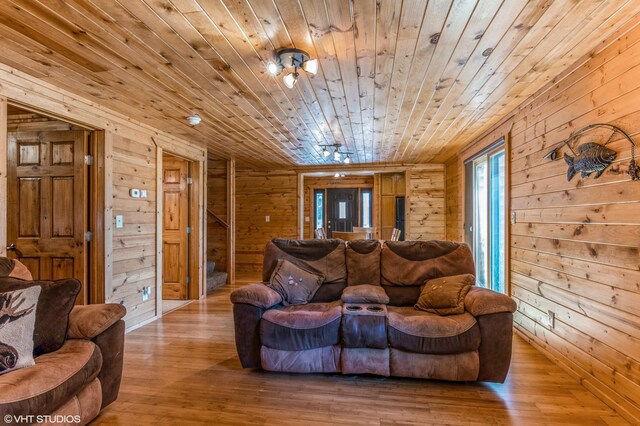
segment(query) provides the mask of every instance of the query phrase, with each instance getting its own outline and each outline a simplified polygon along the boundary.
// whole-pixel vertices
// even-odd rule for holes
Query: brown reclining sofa
[[[510,297],[487,289],[473,286],[464,300],[465,313],[443,316],[414,309],[422,285],[429,279],[462,274],[475,274],[475,266],[469,247],[465,244],[443,241],[407,241],[399,242],[368,240],[345,242],[341,240],[297,240],[275,239],[267,244],[264,257],[262,283],[251,284],[235,290],[232,295],[237,350],[243,367],[285,372],[363,374],[461,381],[504,382],[510,365],[512,346],[512,318],[517,305]],[[326,279],[308,304],[283,306],[281,296],[267,285],[279,259],[285,259],[303,268],[321,273]]]
[[[0,257],[0,292],[17,290],[40,285],[43,289],[36,313],[36,324],[45,325],[45,334],[34,334],[35,341],[60,337],[61,347],[48,351],[43,350],[35,354],[35,365],[0,374],[0,419],[11,419],[14,424],[20,419],[24,422],[40,422],[36,416],[50,416],[50,422],[59,422],[63,419],[69,419],[70,424],[87,424],[97,416],[103,408],[115,401],[118,395],[122,377],[123,365],[125,324],[122,319],[127,310],[119,304],[99,304],[72,307],[68,320],[57,305],[62,298],[71,297],[72,305],[81,283],[74,279],[51,281],[30,280],[30,272],[27,279],[15,278],[11,270],[14,263],[26,270],[23,265]],[[42,417],[45,424],[49,417]],[[44,288],[49,292],[45,297]]]

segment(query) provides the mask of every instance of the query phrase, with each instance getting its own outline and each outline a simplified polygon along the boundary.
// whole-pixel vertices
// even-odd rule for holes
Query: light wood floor
[[[506,425],[623,425],[627,423],[569,376],[517,336],[514,340],[514,354],[510,373],[506,384],[451,383],[434,381],[356,376],[279,374],[242,369],[235,351],[229,285],[217,290],[204,301],[192,303],[169,314],[160,320],[129,333],[126,337],[125,370],[119,400],[103,411],[94,424],[140,425],[244,424],[299,425],[325,424],[410,425],[438,424],[465,425],[489,424]]]

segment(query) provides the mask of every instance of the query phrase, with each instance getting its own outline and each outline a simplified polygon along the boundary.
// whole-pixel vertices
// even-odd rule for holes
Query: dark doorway
[[[327,234],[330,239],[333,231],[344,232],[352,232],[354,226],[358,226],[358,207],[359,201],[357,188],[331,188],[327,190]]]

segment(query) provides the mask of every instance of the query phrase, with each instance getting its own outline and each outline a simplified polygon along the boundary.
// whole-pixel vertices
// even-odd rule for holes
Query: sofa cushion
[[[398,307],[388,306],[388,334],[390,346],[408,352],[434,354],[454,354],[478,350],[480,343],[480,330],[474,317],[468,313],[446,316],[420,311],[410,307]]]
[[[378,240],[356,240],[347,242],[346,249],[347,281],[348,286],[353,286],[366,284],[373,285],[380,285],[380,263],[381,245]]]
[[[311,240],[274,239],[266,245],[263,264],[263,281],[268,282],[276,266],[279,259],[285,259],[308,271],[316,271],[324,276],[324,283],[346,283],[347,277],[345,258],[345,242],[337,239]]]
[[[14,370],[34,365],[33,352],[33,339],[35,324],[37,302],[41,291],[40,287],[32,287],[26,289],[0,293],[0,375],[9,373]]]
[[[341,301],[327,303],[312,303],[304,305],[293,305],[269,310],[264,313],[260,325],[260,336],[262,344],[270,348],[290,351],[311,349],[338,344],[340,324],[342,313]]]
[[[112,326],[126,315],[126,308],[122,305],[115,303],[110,303],[106,304],[102,304],[75,306],[72,310],[70,315],[69,328],[68,334],[69,338],[75,338],[91,340],[99,335]]]
[[[90,341],[84,340],[67,340],[60,350],[36,358],[36,365],[0,376],[0,413],[13,415],[42,414],[52,413],[91,383],[97,376],[102,365],[102,357],[100,351],[96,345]]]
[[[342,293],[341,300],[346,303],[370,303],[389,304],[389,297],[381,286],[369,285],[364,285],[360,285],[347,287]]]
[[[5,257],[0,257],[0,278],[10,277],[25,280],[32,280],[32,274],[24,264],[18,260],[12,259]]]
[[[462,314],[465,310],[464,300],[471,287],[475,281],[475,277],[470,274],[463,274],[433,279],[426,282],[422,290],[418,301],[415,305],[416,309],[441,315]]]
[[[435,241],[387,241],[382,249],[381,256],[381,284],[396,286],[411,286],[422,285],[428,280],[445,276],[450,276],[460,274],[475,274],[475,266],[469,245],[447,241]]]
[[[34,357],[58,350],[64,343],[67,333],[70,313],[81,287],[80,281],[73,279],[65,279],[53,281],[28,281],[12,278],[0,278],[0,292],[39,286],[41,290],[36,311],[36,319],[34,337]]]
[[[307,271],[284,259],[280,259],[269,281],[269,286],[281,296],[283,306],[305,304],[312,299],[322,283],[324,279],[322,275]]]
[[[264,346],[261,347],[261,365],[264,370],[281,372],[302,373],[335,373],[340,372],[340,362],[341,348],[338,344],[319,348],[295,351],[280,350],[271,348]]]

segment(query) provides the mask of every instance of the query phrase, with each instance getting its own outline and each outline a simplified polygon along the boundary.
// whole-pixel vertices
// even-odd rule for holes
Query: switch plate
[[[123,219],[123,215],[116,215],[115,219],[116,221],[116,228],[123,228],[124,226]]]
[[[149,299],[150,294],[151,292],[151,288],[147,286],[148,287],[143,287],[141,291],[142,300],[143,302]]]
[[[305,222],[308,222],[306,223],[310,222],[310,217],[309,216],[305,216]]]
[[[147,198],[147,190],[142,189],[141,191],[140,189],[140,198]]]
[[[553,311],[549,310],[548,313],[548,325],[550,328],[554,328],[555,326],[555,314]]]
[[[270,222],[270,216],[266,215],[268,216],[265,216],[265,222]]]
[[[130,196],[133,198],[140,198],[140,190],[135,188],[131,188],[133,189],[130,189]]]
[[[516,212],[512,212],[511,215],[511,224],[516,224],[517,222],[517,214]]]

